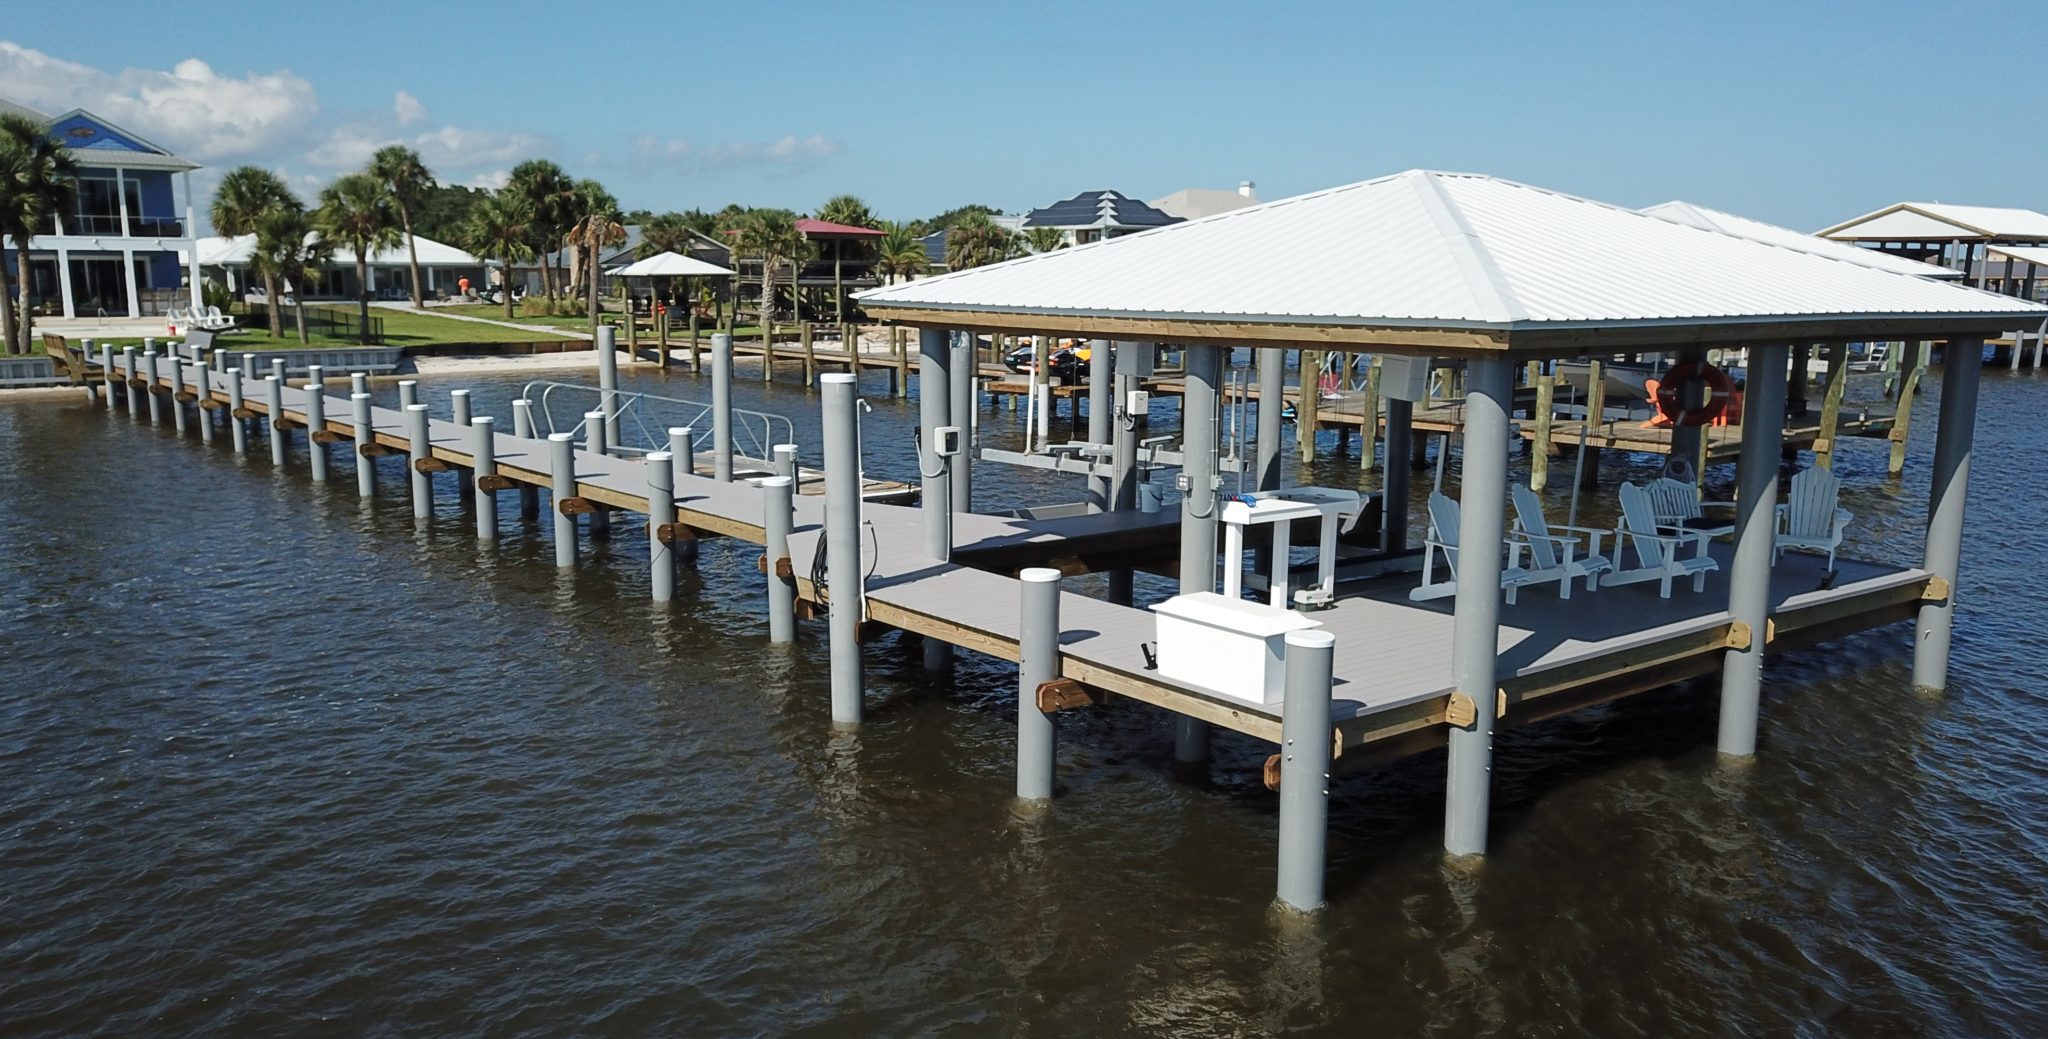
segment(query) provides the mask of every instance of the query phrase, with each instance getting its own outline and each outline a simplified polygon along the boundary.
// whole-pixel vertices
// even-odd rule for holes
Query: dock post
[[[450,390],[451,417],[454,424],[466,428],[472,425],[472,406],[470,390],[462,389]],[[460,500],[467,502],[471,500],[474,494],[474,471],[469,475],[458,480],[458,495]]]
[[[1114,401],[1113,345],[1107,339],[1090,340],[1090,353],[1088,399],[1088,442],[1097,445],[1111,445],[1113,437],[1113,421],[1116,408]],[[1110,482],[1108,477],[1091,472],[1087,482],[1090,511],[1110,512]],[[1091,467],[1102,467],[1103,458],[1090,458]]]
[[[105,407],[111,414],[115,409],[115,395],[118,383],[126,380],[117,377],[117,370],[114,364],[114,352],[111,344],[101,343],[99,347],[100,361],[102,368],[101,377],[104,383],[105,398]]]
[[[1318,909],[1324,901],[1328,801],[1333,742],[1331,718],[1334,635],[1324,630],[1289,631],[1284,638],[1285,694],[1283,702],[1278,862],[1276,889],[1279,901],[1303,912]]]
[[[368,381],[368,374],[364,372],[352,372],[350,376],[351,390],[351,395],[358,393],[369,393],[370,389]]]
[[[667,450],[671,457],[672,474],[672,487],[681,488],[685,483],[685,477],[694,477],[696,473],[693,438],[694,434],[693,427],[681,426],[667,428]]]
[[[417,380],[408,379],[400,381],[398,385],[400,412],[418,403],[418,384]]]
[[[1281,480],[1282,423],[1284,404],[1285,350],[1253,347],[1258,390],[1254,437],[1255,491],[1278,490]],[[1271,528],[1257,536],[1255,543],[1255,569],[1270,580],[1273,575]],[[1369,442],[1365,454],[1370,457]]]
[[[1398,553],[1406,551],[1409,528],[1411,475],[1414,469],[1413,401],[1389,395],[1385,399],[1386,426],[1384,444],[1385,465],[1382,481],[1382,545],[1387,553]]]
[[[195,415],[202,442],[210,445],[215,439],[213,416],[213,410],[205,406],[212,401],[212,392],[211,374],[205,361],[197,361],[193,367],[194,391],[196,395]]]
[[[1555,449],[1552,441],[1556,380],[1556,375],[1543,371],[1543,362],[1531,361],[1534,370],[1535,394],[1534,439],[1531,443],[1531,489],[1540,492],[1546,488],[1549,472],[1550,459]]]
[[[367,392],[351,392],[352,417],[356,457],[354,461],[360,498],[372,499],[375,492],[375,459],[364,451],[365,446],[376,443],[373,425],[372,395]]]
[[[514,435],[523,440],[539,440],[532,416],[532,400],[522,398],[513,401]],[[538,491],[533,485],[522,483],[519,489],[521,519],[531,520],[539,516]]]
[[[182,398],[186,390],[185,379],[185,360],[174,347],[166,359],[168,363],[170,383],[169,406],[172,414],[174,430],[181,435],[187,431],[186,410]]]
[[[476,416],[469,423],[471,440],[472,472],[469,479],[474,491],[477,539],[486,543],[495,541],[497,524],[496,491],[473,485],[479,479],[496,474],[494,420],[488,416]]]
[[[1782,423],[1775,420],[1784,410],[1790,344],[1757,344],[1748,350],[1745,414],[1759,416],[1759,421],[1744,421],[1738,465],[1734,555],[1729,570],[1729,611],[1733,620],[1747,626],[1750,635],[1746,645],[1725,650],[1717,743],[1719,753],[1744,758],[1755,753],[1763,662],[1769,628],[1769,588],[1774,549]]]
[[[1479,855],[1486,850],[1493,731],[1497,708],[1496,666],[1502,559],[1499,552],[1464,553],[1458,569],[1453,632],[1454,690],[1474,705],[1470,724],[1450,727],[1444,846],[1452,855]],[[1460,541],[1468,545],[1495,545],[1505,524],[1508,417],[1512,398],[1512,371],[1506,359],[1488,358],[1468,361],[1465,399],[1463,469],[1460,484]]]
[[[1909,357],[1902,359],[1904,367],[1895,400],[1893,425],[1888,435],[1889,447],[1887,475],[1894,478],[1901,476],[1905,464],[1918,385],[1927,367],[1916,349]]]
[[[1038,688],[1061,677],[1060,631],[1060,570],[1034,566],[1020,571],[1020,613],[1016,797],[1028,801],[1045,801],[1053,798],[1056,754],[1056,731],[1053,716],[1040,707]]]
[[[607,443],[609,423],[603,410],[594,410],[584,414],[584,427],[586,435],[584,450],[595,455],[608,455]],[[589,529],[593,540],[608,540],[610,536],[609,509],[599,505],[590,515]]]
[[[431,473],[422,465],[431,457],[430,430],[428,406],[424,404],[409,404],[404,409],[409,451],[408,466],[414,515],[417,520],[431,517],[433,488]]]
[[[672,455],[665,451],[653,451],[645,456],[645,475],[647,487],[651,598],[655,602],[670,602],[674,597],[676,578],[676,559],[669,543],[664,540],[664,530],[677,522]]]
[[[257,364],[257,355],[253,352],[245,352],[241,355],[243,360],[242,368],[246,376],[252,380],[260,380],[259,368]],[[145,344],[152,341],[145,340]]]
[[[317,385],[324,391],[325,385],[324,367],[317,364],[309,364],[307,368],[307,383]]]
[[[732,337],[727,334],[714,334],[711,341],[714,478],[721,482],[731,482],[733,478],[732,406],[731,401],[733,352]]]
[[[796,444],[777,444],[771,449],[772,459],[772,469],[775,475],[791,478],[793,487],[798,475],[796,458],[797,448]]]
[[[266,396],[268,414],[265,423],[268,429],[273,464],[280,467],[286,464],[289,431],[279,425],[283,420],[283,381],[278,375],[265,376]]]
[[[1943,595],[1921,601],[1916,620],[1913,680],[1916,689],[1938,692],[1946,688],[1953,622],[1954,602],[1981,369],[1982,338],[1953,338],[1943,352],[1943,390],[1938,420],[1923,568],[1947,586]]]
[[[864,719],[864,685],[859,637],[864,603],[860,521],[861,509],[860,457],[858,448],[857,387],[854,375],[830,372],[821,378],[826,492],[826,544],[827,548],[832,719],[836,724],[857,725]]]
[[[618,372],[616,350],[616,327],[606,324],[597,329],[595,346],[597,354],[600,397],[600,410],[605,414],[605,453],[611,453],[620,446],[618,384]]]
[[[1360,470],[1368,472],[1378,468],[1377,449],[1381,434],[1380,416],[1382,396],[1383,366],[1379,357],[1367,358],[1365,395],[1362,407],[1362,438],[1360,456]]]
[[[160,425],[162,420],[161,404],[157,386],[159,375],[158,354],[152,347],[143,353],[144,373],[148,398],[148,411],[151,425]],[[146,344],[153,341],[145,340]]]
[[[1217,448],[1217,389],[1220,378],[1221,349],[1211,344],[1189,344],[1184,351],[1185,384],[1183,402],[1183,473],[1188,483],[1182,505],[1179,591],[1183,594],[1215,592],[1217,552],[1216,458]],[[1207,761],[1210,732],[1206,723],[1185,715],[1177,717],[1175,761],[1189,765]]]
[[[1298,359],[1299,390],[1296,405],[1296,435],[1298,450],[1298,461],[1305,464],[1315,462],[1320,419],[1320,383],[1326,352],[1305,349],[1297,351]]]
[[[270,359],[270,374],[278,378],[281,385],[286,383],[286,362],[284,358],[275,356]]]
[[[769,642],[788,643],[795,639],[795,590],[793,577],[783,577],[780,570],[790,559],[788,540],[793,527],[793,499],[794,481],[790,477],[777,475],[759,481],[764,493],[764,568],[766,572],[769,630]]]
[[[1818,467],[1831,470],[1835,451],[1841,410],[1846,387],[1848,343],[1840,341],[1827,344],[1828,381],[1824,393],[1818,434],[1814,445],[1815,463]]]
[[[227,420],[231,443],[236,455],[245,455],[247,451],[247,422],[239,416],[245,411],[244,386],[241,369],[232,366],[227,372],[229,400]]]
[[[309,468],[312,482],[323,483],[327,481],[329,456],[327,447],[320,437],[325,428],[325,399],[323,385],[315,380],[304,387],[306,424],[308,440]]]
[[[949,487],[953,510],[957,514],[972,513],[972,478],[976,424],[970,420],[976,411],[976,383],[980,368],[975,356],[973,334],[964,332],[951,339],[951,353],[948,371],[950,396],[949,421],[960,429],[960,451],[954,464],[949,467]]]
[[[563,511],[563,503],[576,494],[573,433],[552,433],[548,435],[552,498],[554,515],[555,557],[557,568],[569,569],[575,567],[577,554],[575,517]]]
[[[799,334],[803,363],[803,374],[804,384],[807,389],[816,386],[817,364],[813,335],[813,322],[799,319]],[[857,362],[857,353],[854,360]]]
[[[942,329],[919,329],[919,394],[920,428],[918,464],[922,481],[918,506],[922,523],[925,555],[941,562],[949,560],[952,543],[952,506],[948,475],[950,459],[939,454],[939,430],[956,425],[950,421],[952,352],[949,333]],[[948,670],[952,663],[952,645],[928,635],[924,640],[924,668],[931,673]]]
[[[142,408],[140,390],[132,381],[139,374],[138,361],[138,354],[135,346],[129,345],[122,348],[122,369],[124,376],[126,406],[131,418],[139,418]]]

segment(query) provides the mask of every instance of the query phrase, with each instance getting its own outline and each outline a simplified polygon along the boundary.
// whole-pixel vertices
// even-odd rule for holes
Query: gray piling
[[[568,433],[553,433],[548,436],[551,483],[554,510],[555,556],[557,568],[573,568],[576,563],[577,550],[575,517],[562,511],[562,504],[576,493],[573,434]]]
[[[427,404],[409,404],[403,409],[408,441],[408,466],[414,515],[416,519],[430,518],[432,513],[433,484],[431,474],[420,464],[431,457],[429,410]]]
[[[351,394],[360,393],[370,393],[368,373],[362,372],[352,372],[350,376],[351,388]]]
[[[919,396],[920,428],[918,460],[922,482],[919,503],[926,556],[941,561],[949,560],[952,543],[952,501],[948,478],[949,460],[938,452],[940,430],[955,425],[949,418],[952,391],[951,366],[953,360],[950,334],[943,329],[919,329]],[[924,640],[924,665],[928,671],[939,672],[951,668],[953,647],[939,639],[928,636]]]
[[[305,411],[308,442],[309,468],[312,482],[323,483],[328,479],[329,452],[326,444],[320,441],[319,436],[325,429],[325,397],[323,385],[318,382],[309,382],[304,389],[306,397]]]
[[[283,357],[273,357],[270,361],[270,374],[278,379],[281,385],[286,383],[286,363]]]
[[[1183,471],[1189,485],[1182,507],[1179,591],[1184,594],[1215,591],[1217,550],[1216,488],[1214,484],[1217,448],[1217,390],[1221,375],[1221,350],[1213,345],[1197,344],[1186,347],[1183,360],[1186,376],[1183,404]],[[1207,723],[1184,715],[1176,718],[1176,761],[1190,766],[1208,760],[1210,735]]]
[[[324,392],[325,386],[325,378],[323,366],[316,364],[307,365],[307,373],[306,377],[308,385],[318,385]]]
[[[367,392],[353,392],[351,396],[352,416],[356,456],[354,460],[360,497],[366,499],[373,498],[375,493],[375,459],[363,453],[362,448],[367,445],[376,443],[373,425],[372,395]]]
[[[1021,800],[1042,801],[1053,798],[1056,750],[1056,730],[1052,716],[1039,708],[1037,691],[1042,684],[1060,678],[1060,571],[1051,568],[1033,567],[1020,571],[1020,616],[1016,795]]]
[[[1110,341],[1098,339],[1090,341],[1088,440],[1091,444],[1108,445],[1112,440],[1112,423],[1115,411],[1112,347]],[[1087,481],[1090,509],[1097,512],[1109,510],[1110,482],[1107,477],[1091,474]],[[1101,466],[1103,458],[1090,459],[1093,465]]]
[[[1746,757],[1755,752],[1763,664],[1768,626],[1770,571],[1773,563],[1782,425],[1775,421],[1743,422],[1737,480],[1735,552],[1729,568],[1729,613],[1750,629],[1748,646],[1728,649],[1724,655],[1717,747],[1721,754]],[[1745,413],[1761,417],[1783,415],[1789,344],[1752,345],[1748,353]]]
[[[1382,537],[1384,549],[1390,553],[1405,552],[1409,527],[1411,474],[1413,470],[1413,401],[1388,397],[1385,401],[1386,427],[1384,439],[1384,461],[1382,479]]]
[[[595,347],[597,355],[601,408],[606,417],[606,447],[615,450],[620,446],[619,401],[618,373],[616,347],[616,328],[610,325],[602,325],[597,329]]]
[[[458,389],[450,391],[451,415],[454,424],[467,428],[472,424],[472,406],[470,390]],[[473,472],[471,477],[458,480],[458,494],[460,499],[466,502],[472,499],[474,495]]]
[[[672,459],[673,485],[678,488],[686,486],[685,477],[695,477],[694,434],[693,427],[668,427],[668,451]]]
[[[711,345],[714,478],[721,482],[730,482],[733,477],[733,446],[731,422],[732,342],[730,334],[713,334]]]
[[[1981,369],[1982,338],[1953,338],[1943,351],[1943,390],[1939,411],[1923,568],[1947,584],[1948,594],[1923,601],[1917,610],[1913,678],[1915,689],[1937,692],[1946,688],[1951,644],[1955,596]]]
[[[257,364],[256,354],[252,352],[243,352],[242,369],[246,376],[253,381],[261,378],[261,374]]]
[[[229,399],[227,420],[231,443],[236,455],[246,455],[248,446],[248,423],[237,415],[246,409],[243,378],[241,369],[232,366],[227,373]]]
[[[539,439],[532,415],[532,402],[524,398],[512,401],[515,437],[529,441]],[[522,483],[519,490],[520,512],[521,519],[535,519],[539,516],[538,488]]]
[[[1320,629],[1292,631],[1285,635],[1285,691],[1282,712],[1280,815],[1276,891],[1280,901],[1302,912],[1317,909],[1324,901],[1328,801],[1333,738],[1331,718],[1334,635]]]
[[[609,455],[607,448],[609,423],[603,410],[594,410],[584,414],[584,427],[586,435],[584,449],[594,455]],[[594,539],[608,539],[610,535],[609,510],[599,506],[590,516],[589,526],[591,535]]]
[[[950,394],[949,421],[961,429],[960,453],[949,469],[948,479],[954,513],[972,513],[973,442],[976,430],[976,385],[980,368],[976,360],[973,333],[963,333],[951,341],[951,355],[948,373]]]
[[[400,380],[398,385],[399,399],[399,406],[401,411],[419,402],[418,380]]]
[[[114,352],[111,344],[101,343],[99,349],[106,395],[105,406],[110,413],[116,409],[115,397],[118,383],[126,378],[117,378],[117,370],[114,364]]]
[[[212,401],[211,373],[203,361],[194,364],[192,371],[194,390],[197,396],[195,407],[195,418],[203,443],[210,444],[215,440],[213,410],[204,406]]]
[[[859,631],[863,610],[863,583],[860,520],[860,460],[858,447],[857,386],[853,374],[831,373],[821,376],[826,493],[826,541],[827,545],[832,717],[836,724],[860,724],[864,711],[864,686]]]
[[[183,435],[187,428],[186,410],[183,402],[180,398],[186,389],[185,374],[185,362],[175,349],[167,358],[170,382],[169,405],[172,414],[174,430]]]
[[[793,487],[798,475],[796,458],[797,446],[793,444],[778,444],[771,447],[772,469],[775,475],[786,477],[792,480]]]
[[[152,425],[160,425],[162,420],[160,396],[158,389],[159,368],[157,352],[153,349],[146,349],[143,355],[144,373],[147,385],[149,419]]]
[[[651,597],[656,602],[670,602],[674,597],[676,574],[675,554],[660,535],[663,527],[677,522],[672,455],[664,451],[655,451],[645,456],[645,475],[647,486]]]
[[[266,401],[268,413],[265,424],[268,430],[273,464],[280,467],[286,464],[289,431],[278,424],[283,421],[283,380],[275,375],[265,376]]]
[[[1471,724],[1450,727],[1444,847],[1454,855],[1482,855],[1486,849],[1493,731],[1497,708],[1496,666],[1503,554],[1489,548],[1498,544],[1505,525],[1507,442],[1513,373],[1507,360],[1488,358],[1468,361],[1459,530],[1460,544],[1489,547],[1488,551],[1462,552],[1457,572],[1453,635],[1454,688],[1473,703]]]
[[[142,408],[140,391],[131,380],[139,373],[137,348],[131,345],[122,348],[122,368],[124,375],[126,405],[131,418],[139,418]]]
[[[777,475],[759,481],[764,493],[764,556],[766,563],[769,624],[769,642],[786,643],[793,641],[795,632],[795,590],[793,578],[782,578],[777,572],[779,562],[790,558],[788,540],[793,528],[794,481],[789,477]]]
[[[474,490],[476,529],[479,540],[489,542],[495,541],[497,523],[496,492],[474,487],[473,480],[496,474],[494,420],[488,416],[476,416],[469,423],[473,464],[471,479]]]

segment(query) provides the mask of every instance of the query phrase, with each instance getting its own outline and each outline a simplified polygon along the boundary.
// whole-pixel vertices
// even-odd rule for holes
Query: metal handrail
[[[668,450],[668,428],[691,427],[693,450],[713,450],[714,422],[712,404],[624,390],[605,390],[593,385],[537,380],[523,386],[521,397],[534,402],[536,432],[541,438],[558,431],[581,437],[586,413],[604,410],[618,430],[616,450],[630,455]],[[785,416],[739,408],[730,408],[734,455],[766,465],[772,462],[773,446],[795,442],[793,423]],[[572,413],[558,422],[552,410],[555,406],[571,407]]]

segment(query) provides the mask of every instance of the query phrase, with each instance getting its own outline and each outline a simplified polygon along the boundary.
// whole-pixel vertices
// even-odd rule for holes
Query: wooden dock
[[[1711,575],[1703,595],[1681,589],[1661,600],[1650,584],[1576,592],[1568,609],[1559,609],[1554,588],[1531,588],[1501,613],[1497,711],[1504,724],[1532,721],[1717,670],[1727,649],[1761,639],[1772,652],[1904,619],[1925,599],[1945,596],[1946,588],[1926,571],[1843,560],[1830,583],[1813,557],[1790,555],[1773,572],[1769,625],[1753,632],[1729,614],[1725,572]],[[954,560],[940,561],[921,554],[921,515],[914,508],[871,501],[862,522],[872,530],[866,600],[867,621],[1009,660],[1019,656],[1019,567],[1051,565],[1069,573],[1136,567],[1174,572],[1179,513],[1112,513],[1037,520],[970,514],[954,516]],[[1331,727],[1335,751],[1350,765],[1381,761],[1443,744],[1453,712],[1450,602],[1410,603],[1413,575],[1390,575],[1345,587],[1335,608],[1311,615],[1338,636]],[[1107,698],[1129,698],[1276,743],[1280,740],[1280,710],[1169,680],[1147,666],[1145,645],[1157,639],[1153,613],[1065,591],[1061,597],[1060,674]],[[701,474],[683,476],[674,491],[676,521],[692,534],[764,544],[765,495],[751,482],[721,482]],[[574,453],[574,496],[612,509],[646,514],[650,507],[645,462],[579,450]],[[358,428],[344,415],[331,415],[312,435],[325,444],[379,445],[371,454],[402,453],[411,445],[400,411],[374,407],[369,428]],[[826,596],[807,574],[823,530],[824,501],[815,493],[797,497],[788,571],[801,599],[815,604]],[[547,442],[494,433],[496,471],[510,486],[551,487]],[[437,468],[472,469],[471,428],[435,418],[428,423],[429,453]],[[270,416],[259,383],[250,380],[242,417],[304,429],[308,394],[297,386],[284,389],[282,414]],[[206,386],[185,386],[187,398],[214,415],[226,410],[229,375],[208,371]],[[168,394],[172,379],[162,374],[150,391]]]

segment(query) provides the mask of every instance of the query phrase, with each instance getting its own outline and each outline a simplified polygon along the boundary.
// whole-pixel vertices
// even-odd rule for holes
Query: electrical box
[[[1125,405],[1126,414],[1140,417],[1147,416],[1149,412],[1150,396],[1149,391],[1135,390],[1128,393]]]
[[[934,453],[941,457],[953,457],[960,454],[962,429],[956,426],[937,427],[934,433]]]
[[[1116,342],[1114,350],[1114,375],[1141,378],[1149,378],[1155,373],[1157,344],[1146,342]]]
[[[1182,594],[1155,605],[1159,673],[1166,678],[1243,701],[1270,706],[1283,702],[1285,686],[1284,636],[1287,632],[1321,627],[1321,623],[1293,611],[1208,592]]]
[[[1428,381],[1434,360],[1430,358],[1382,355],[1381,393],[1385,398],[1413,402],[1426,400],[1428,395]]]

